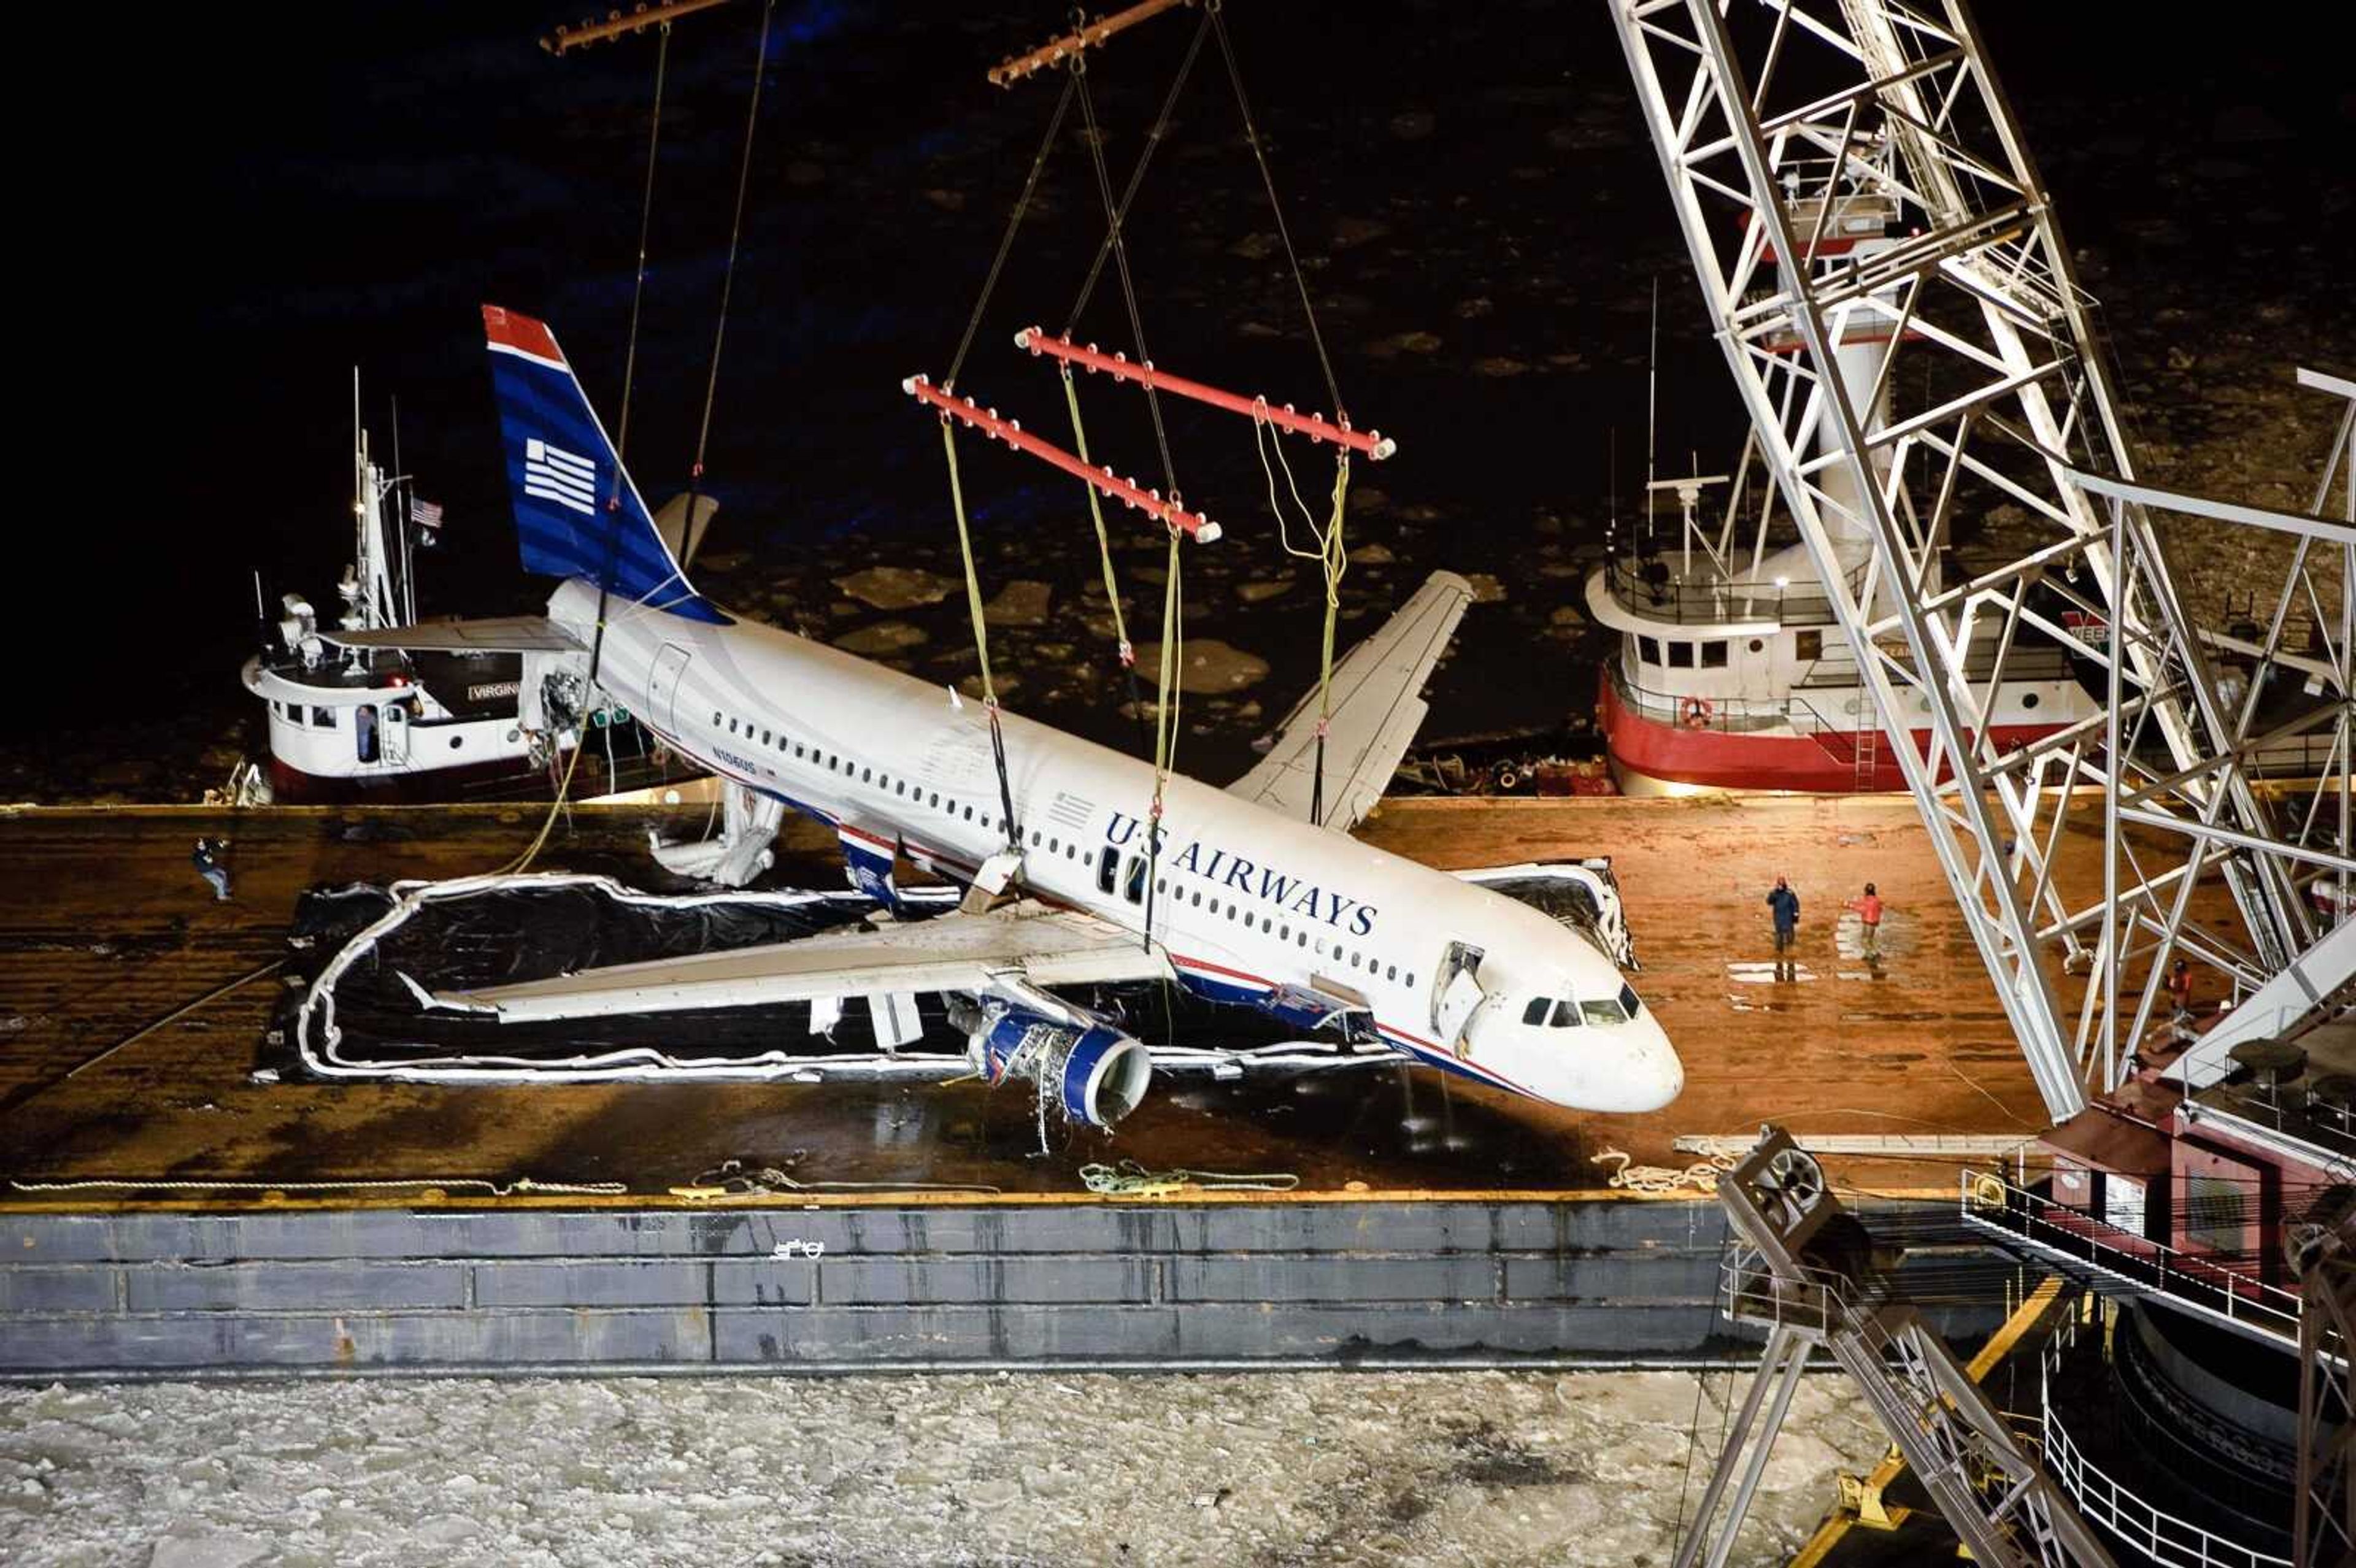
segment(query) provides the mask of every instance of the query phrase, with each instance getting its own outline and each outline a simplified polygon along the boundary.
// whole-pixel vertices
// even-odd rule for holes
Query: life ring
[[[1687,696],[1680,704],[1680,714],[1683,723],[1688,727],[1707,727],[1713,715],[1713,707],[1708,699],[1698,696]]]

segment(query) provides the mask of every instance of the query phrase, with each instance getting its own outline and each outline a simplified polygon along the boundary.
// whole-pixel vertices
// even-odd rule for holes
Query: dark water
[[[33,328],[74,337],[37,396],[35,465],[62,486],[34,524],[36,613],[59,615],[60,673],[25,682],[48,722],[0,768],[0,794],[184,796],[236,741],[252,569],[326,606],[345,558],[350,368],[362,368],[368,421],[388,445],[398,396],[402,462],[450,519],[423,579],[429,611],[509,611],[545,592],[515,570],[476,306],[488,299],[549,318],[610,424],[618,408],[653,55],[650,38],[552,59],[532,42],[577,6],[400,4],[329,8],[44,53],[75,64],[76,104],[48,122],[43,206],[25,230],[54,262]],[[1661,283],[1663,464],[1722,462],[1740,432],[1602,5],[1235,3],[1226,12],[1343,395],[1354,418],[1399,439],[1398,460],[1357,472],[1352,537],[1395,558],[1353,571],[1350,612],[1371,616],[1440,566],[1494,573],[1508,597],[1477,612],[1440,688],[1440,731],[1550,723],[1590,701],[1596,642],[1548,625],[1601,543],[1615,468],[1622,491],[1642,467],[1650,288]],[[1058,6],[973,10],[840,3],[778,5],[707,465],[723,509],[708,548],[715,596],[832,636],[856,627],[828,580],[877,560],[950,569],[950,524],[937,430],[897,389],[904,375],[945,371],[1058,87],[989,88],[983,68],[1055,29]],[[2004,3],[1980,17],[2110,322],[2146,438],[2175,453],[2237,440],[2290,359],[2350,364],[2356,101],[2323,48],[2149,19],[2122,38],[2109,13]],[[1215,50],[1199,66],[1130,225],[1147,343],[1163,366],[1321,410],[1330,403]],[[650,496],[680,488],[696,443],[760,9],[741,1],[680,25],[673,43],[629,450]],[[1183,408],[1171,412],[1178,482],[1232,537],[1191,556],[1189,629],[1265,656],[1274,672],[1230,704],[1200,703],[1187,758],[1213,777],[1314,677],[1312,584],[1248,607],[1235,586],[1283,571],[1247,424]],[[1116,741],[1131,734],[1106,642],[1076,613],[1097,562],[1075,486],[971,441],[966,475],[986,581],[1048,581],[1056,610],[992,651],[1031,687],[1013,704]],[[1053,373],[1008,344],[1022,325],[1063,325],[1104,224],[1083,145],[1066,132],[971,354],[963,388],[1060,439],[1065,424]],[[1114,180],[1122,180],[1193,27],[1191,11],[1132,33],[1091,70]],[[1162,483],[1140,398],[1085,385],[1093,444],[1125,472]],[[910,616],[930,637],[907,662],[945,679],[970,668],[955,602]],[[1079,328],[1111,347],[1131,336],[1109,278]],[[1124,573],[1156,560],[1149,531],[1119,513]],[[1140,622],[1159,614],[1159,588],[1130,576]],[[1305,453],[1303,493],[1321,494],[1331,474]]]

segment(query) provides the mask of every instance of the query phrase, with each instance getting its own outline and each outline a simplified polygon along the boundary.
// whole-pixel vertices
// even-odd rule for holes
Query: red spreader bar
[[[1141,510],[1204,543],[1215,541],[1223,534],[1220,525],[1129,479],[1119,478],[1109,467],[1095,468],[1068,452],[1023,431],[1018,421],[1001,418],[994,410],[985,410],[969,398],[959,398],[936,388],[923,376],[903,381],[903,389],[912,396],[994,439],[1044,461],[1078,478],[1131,509]]]
[[[1156,369],[1150,362],[1130,362],[1123,354],[1106,355],[1092,346],[1081,347],[1066,337],[1053,337],[1035,326],[1016,334],[1015,347],[1134,383],[1263,421],[1280,428],[1367,454],[1371,461],[1383,461],[1396,453],[1396,443],[1376,432],[1356,432],[1345,421],[1337,423],[1318,416],[1301,414],[1290,405],[1271,405],[1264,399],[1247,398]]]

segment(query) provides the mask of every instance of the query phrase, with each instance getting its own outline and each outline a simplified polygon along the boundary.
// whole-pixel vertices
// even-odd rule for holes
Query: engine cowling
[[[969,1048],[977,1069],[993,1086],[1012,1076],[1037,1083],[1069,1119],[1099,1127],[1110,1127],[1140,1104],[1151,1078],[1151,1054],[1144,1043],[1104,1023],[1081,1026],[1011,1008],[992,1008],[969,1023]]]

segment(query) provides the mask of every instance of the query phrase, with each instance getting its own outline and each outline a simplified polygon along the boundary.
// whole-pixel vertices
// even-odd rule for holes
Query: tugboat
[[[1614,779],[1627,795],[1678,794],[1702,789],[1825,793],[1903,790],[1905,778],[1830,605],[1817,565],[1782,508],[1753,446],[1740,468],[1715,531],[1699,516],[1703,493],[1726,476],[1676,477],[1648,484],[1647,505],[1674,492],[1681,517],[1675,548],[1658,549],[1649,529],[1625,552],[1616,543],[1585,586],[1590,617],[1621,635],[1620,655],[1602,670],[1598,716]],[[1994,696],[1992,727],[2001,744],[2029,743],[2103,710],[2079,680],[2069,649],[2051,641],[2040,646],[2016,645],[2003,658],[2008,677]],[[1845,495],[1847,464],[1811,465],[1825,503],[1819,509],[1851,592],[1862,592],[1869,549],[1857,508]],[[1897,214],[1873,199],[1855,195],[1837,204],[1814,254],[1863,258],[1898,242],[1888,237]],[[1839,370],[1860,405],[1872,394],[1888,338],[1858,335],[1838,346]],[[1971,663],[1994,669],[2004,629],[1991,617],[1976,636]],[[1877,426],[1890,420],[1888,382],[1872,400]],[[1820,430],[1814,452],[1828,458],[1837,435]],[[1928,725],[1911,732],[1919,753],[1928,753]],[[1741,537],[1746,513],[1755,515],[1748,539]],[[1902,641],[1883,651],[1905,657]],[[1797,353],[1796,339],[1777,351]]]
[[[267,710],[267,764],[241,763],[222,795],[244,803],[328,804],[361,799],[410,802],[548,798],[562,779],[570,735],[558,743],[521,722],[521,656],[512,651],[423,651],[337,647],[322,635],[314,607],[297,592],[283,594],[277,618],[263,611],[257,575],[257,609],[262,648],[243,665],[242,683]],[[415,624],[414,541],[439,525],[438,509],[413,498],[403,477],[387,475],[372,459],[368,433],[356,423],[353,457],[354,559],[337,586],[342,632],[374,631]],[[588,741],[572,795],[584,797],[660,782],[664,759],[651,755],[643,733],[626,711],[605,705],[581,715],[577,732]],[[398,545],[388,543],[388,511],[398,513]]]

